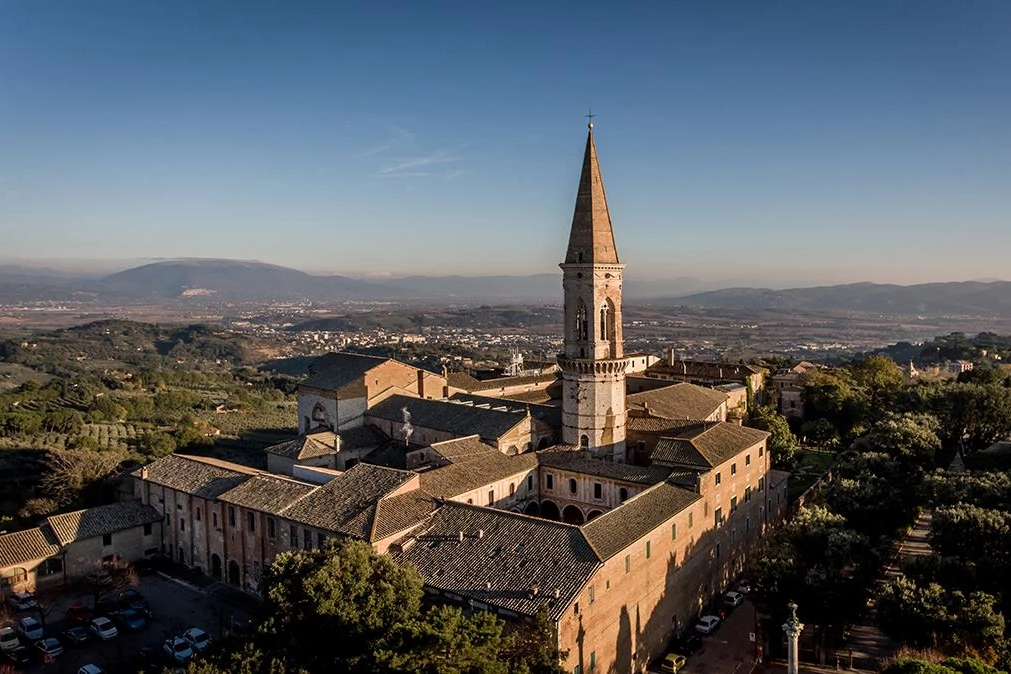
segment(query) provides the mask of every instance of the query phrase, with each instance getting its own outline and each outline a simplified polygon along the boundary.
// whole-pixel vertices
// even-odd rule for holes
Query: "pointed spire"
[[[593,126],[592,121],[588,124],[588,135],[565,263],[571,264],[582,263],[615,264],[619,263],[602,179],[593,136]]]

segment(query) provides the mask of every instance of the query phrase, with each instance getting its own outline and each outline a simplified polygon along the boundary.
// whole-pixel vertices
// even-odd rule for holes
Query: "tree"
[[[766,444],[771,454],[772,464],[777,467],[784,467],[792,464],[799,446],[798,440],[791,430],[785,417],[781,415],[771,406],[764,406],[757,409],[750,419],[745,424],[751,427],[767,431],[771,434]]]
[[[894,396],[902,386],[904,382],[904,375],[901,369],[887,356],[879,355],[873,355],[853,365],[851,369],[855,383],[866,391],[869,410],[872,415],[879,415],[886,405]]]

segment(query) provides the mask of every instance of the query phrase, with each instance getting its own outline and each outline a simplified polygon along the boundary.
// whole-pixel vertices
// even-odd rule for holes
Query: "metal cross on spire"
[[[592,131],[594,125],[592,121],[595,116],[597,116],[592,113],[592,109],[588,109],[588,114],[585,116],[588,120],[587,128]]]

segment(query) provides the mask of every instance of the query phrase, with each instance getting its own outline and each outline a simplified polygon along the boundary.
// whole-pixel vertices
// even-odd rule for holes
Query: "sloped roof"
[[[296,460],[304,460],[338,453],[335,447],[337,440],[337,436],[333,431],[325,430],[302,435],[288,441],[270,446],[263,450],[268,453]]]
[[[370,540],[377,503],[383,497],[413,478],[413,473],[363,463],[359,463],[335,478],[279,511],[279,515],[312,527],[365,540]]]
[[[503,511],[448,502],[433,514],[429,524],[405,549],[393,554],[398,561],[412,564],[421,573],[426,585],[524,615],[534,616],[544,607],[555,620],[561,616],[601,564],[578,527]]]
[[[572,451],[559,451],[553,449],[537,452],[539,465],[626,482],[640,484],[655,484],[666,479],[671,472],[670,468],[655,466],[644,467],[631,464],[618,463],[591,458],[577,448]]]
[[[220,501],[246,508],[271,513],[276,513],[292,504],[315,490],[317,485],[302,482],[292,479],[274,475],[262,474],[253,477],[219,496]]]
[[[310,375],[299,385],[330,391],[338,391],[348,385],[361,380],[368,371],[391,359],[343,352],[327,354],[314,361],[310,368]]]
[[[61,544],[65,545],[72,542],[109,534],[161,520],[161,515],[151,506],[135,501],[125,501],[53,516],[46,518],[46,522]]]
[[[511,412],[482,408],[471,405],[442,400],[421,399],[397,394],[391,396],[368,410],[365,415],[374,418],[399,423],[403,422],[403,408],[410,412],[412,426],[434,429],[454,434],[461,437],[476,434],[487,440],[496,441],[515,427],[525,416],[525,412]]]
[[[417,525],[427,518],[438,506],[434,498],[422,490],[413,490],[407,493],[383,498],[377,504],[370,541],[380,540],[407,530]]]
[[[23,564],[33,561],[45,559],[59,553],[62,548],[51,532],[46,531],[39,527],[0,535],[0,569]]]
[[[717,466],[750,447],[762,442],[769,436],[768,432],[726,422],[719,422],[702,428],[688,429],[674,438],[662,438],[657,444],[651,456],[653,461],[670,465],[709,468]]]
[[[704,422],[692,419],[667,419],[650,416],[643,417],[630,415],[626,421],[626,432],[633,432],[658,433],[676,433],[688,428],[698,426],[702,426]]]
[[[650,415],[671,419],[686,419],[703,420],[708,418],[727,402],[726,393],[688,383],[679,383],[669,386],[628,395],[625,400],[627,408],[648,406]]]
[[[198,457],[170,454],[134,471],[132,475],[150,482],[206,499],[212,499],[242,483],[259,472],[245,467],[220,461],[213,461]]]
[[[755,365],[685,360],[676,360],[672,366],[667,360],[653,364],[645,370],[646,375],[654,373],[670,376],[684,376],[707,379],[718,381],[742,381],[747,377],[755,374],[766,373],[767,369]]]
[[[701,498],[700,494],[668,482],[662,482],[634,496],[619,507],[604,513],[583,526],[582,529],[588,540],[602,560],[606,560],[622,551]]]
[[[529,412],[533,418],[540,420],[554,428],[561,428],[561,408],[557,406],[546,405],[522,400],[514,400],[508,397],[499,398],[469,393],[457,393],[449,397],[450,401],[468,403],[481,406],[524,414]]]
[[[460,458],[450,465],[432,469],[420,474],[421,488],[437,497],[444,498],[451,498],[516,474],[535,469],[537,465],[537,458],[535,454],[529,453],[507,456],[493,449],[482,455],[474,455],[468,458]]]
[[[547,383],[560,379],[560,372],[549,372],[536,374],[500,377],[488,379],[478,379],[464,372],[452,372],[447,375],[448,384],[454,388],[458,388],[468,392],[493,390],[503,388],[528,384]]]
[[[432,443],[430,448],[448,461],[454,463],[478,457],[483,457],[493,452],[499,454],[498,450],[483,443],[478,435],[464,437],[440,442]]]

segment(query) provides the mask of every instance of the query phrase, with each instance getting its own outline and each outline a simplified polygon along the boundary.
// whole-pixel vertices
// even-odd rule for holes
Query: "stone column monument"
[[[787,674],[798,674],[799,655],[798,646],[799,637],[804,627],[797,617],[797,604],[791,601],[788,605],[790,614],[787,620],[781,627],[787,635],[788,645],[788,664]]]

